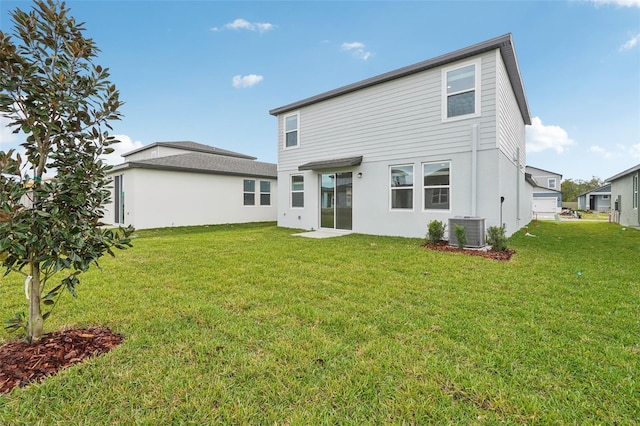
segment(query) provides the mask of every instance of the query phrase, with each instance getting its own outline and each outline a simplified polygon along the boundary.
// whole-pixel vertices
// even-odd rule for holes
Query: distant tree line
[[[598,188],[606,184],[604,183],[606,182],[595,176],[592,179],[587,181],[578,179],[567,179],[562,181],[561,185],[562,199],[566,202],[576,202],[578,195]]]

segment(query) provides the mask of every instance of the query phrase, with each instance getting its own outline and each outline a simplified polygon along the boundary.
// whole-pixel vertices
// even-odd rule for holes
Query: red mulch
[[[447,241],[442,241],[437,244],[432,244],[427,242],[422,246],[431,250],[459,253],[476,256],[502,261],[509,261],[515,252],[515,250],[508,249],[504,251],[499,251],[476,249],[461,249],[449,245]]]
[[[91,357],[100,355],[107,352],[115,347],[123,341],[123,336],[115,333],[105,328],[88,328],[80,329],[62,330],[47,334],[37,343],[31,344],[21,341],[13,341],[0,346],[0,394],[9,393],[14,387],[25,386],[32,382],[37,382],[48,376],[56,374],[59,370],[80,362]]]

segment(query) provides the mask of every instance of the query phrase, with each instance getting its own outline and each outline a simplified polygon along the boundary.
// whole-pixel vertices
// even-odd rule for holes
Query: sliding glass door
[[[320,228],[352,230],[352,172],[341,172],[337,173],[320,174]]]

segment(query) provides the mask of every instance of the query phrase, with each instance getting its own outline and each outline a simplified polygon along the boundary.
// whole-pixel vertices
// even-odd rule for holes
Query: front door
[[[320,228],[352,230],[352,172],[340,172],[338,173],[329,173],[320,175]]]

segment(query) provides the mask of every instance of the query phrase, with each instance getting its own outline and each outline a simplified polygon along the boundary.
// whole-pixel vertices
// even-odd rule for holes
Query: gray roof
[[[203,144],[190,141],[175,141],[173,142],[156,142],[133,150],[122,155],[124,157],[158,146],[180,149],[187,151],[209,153],[253,160],[257,158],[251,156]]]
[[[611,182],[627,175],[636,171],[640,170],[640,164],[637,165],[632,167],[607,179],[606,180],[607,182]]]
[[[547,170],[532,166],[528,165],[525,167],[528,169],[534,169],[539,171],[544,172],[551,174],[561,176],[562,178],[562,174],[555,172]]]
[[[531,120],[525,93],[518,65],[511,33],[443,55],[421,62],[345,86],[311,97],[277,108],[270,110],[269,113],[274,116],[306,106],[379,84],[444,65],[474,56],[496,49],[500,50],[523,119],[526,124],[531,124]]]
[[[600,194],[601,195],[606,195],[611,193],[611,185],[610,183],[602,186],[596,189],[589,190],[584,192],[580,194],[578,194],[578,197],[588,194],[592,194],[596,195]]]
[[[276,179],[277,175],[277,164],[260,162],[249,159],[230,156],[194,152],[150,159],[128,162],[114,167],[109,173],[117,172],[125,169],[140,168],[173,171],[178,171],[211,174],[260,177]]]

